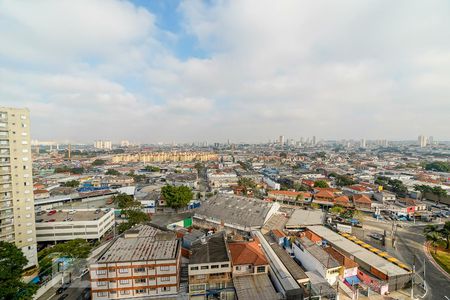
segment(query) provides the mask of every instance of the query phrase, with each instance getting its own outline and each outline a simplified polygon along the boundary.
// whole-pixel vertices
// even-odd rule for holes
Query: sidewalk
[[[430,251],[430,244],[431,243],[427,242],[423,245],[424,249],[424,252],[428,259],[446,278],[450,280],[450,274],[445,271],[435,260],[431,254]]]

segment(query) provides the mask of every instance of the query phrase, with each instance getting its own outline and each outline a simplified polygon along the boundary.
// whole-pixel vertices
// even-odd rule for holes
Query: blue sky
[[[235,1],[146,1],[90,0],[68,1],[44,0],[38,3],[6,0],[0,1],[0,105],[30,107],[32,119],[32,134],[34,139],[78,142],[89,142],[102,138],[118,141],[125,139],[135,142],[243,141],[260,142],[282,135],[296,139],[313,135],[326,139],[415,139],[419,134],[432,135],[438,140],[449,140],[450,86],[450,1],[365,1],[353,0],[281,1],[257,0]]]

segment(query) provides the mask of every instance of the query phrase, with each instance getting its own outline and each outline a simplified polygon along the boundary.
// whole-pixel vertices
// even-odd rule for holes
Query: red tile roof
[[[356,203],[362,203],[371,204],[372,202],[368,196],[364,195],[354,195],[353,197],[353,201]]]
[[[256,240],[251,242],[237,242],[229,243],[228,246],[232,259],[233,265],[256,265],[254,266],[261,265],[268,265],[268,262],[258,242]]]
[[[319,191],[316,195],[315,193],[315,197],[324,198],[334,198],[335,196],[333,192],[325,190],[323,190]]]
[[[268,194],[271,195],[277,195],[292,196],[296,196],[302,194],[303,194],[304,197],[311,197],[311,194],[306,192],[287,191],[279,191],[275,190],[273,191],[269,191]]]

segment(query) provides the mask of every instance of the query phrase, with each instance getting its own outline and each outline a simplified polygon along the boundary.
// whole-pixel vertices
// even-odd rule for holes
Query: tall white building
[[[112,148],[112,142],[108,140],[96,140],[94,143],[94,147],[97,149],[111,150]]]
[[[129,147],[130,145],[129,141],[127,140],[122,140],[121,143],[121,147]]]
[[[427,143],[427,137],[423,135],[420,135],[418,138],[418,144],[419,144],[421,148],[426,147]]]
[[[365,139],[361,139],[360,143],[360,147],[362,148],[366,148],[366,140]]]
[[[285,143],[285,137],[282,135],[280,135],[279,138],[279,143],[280,145],[284,145]]]
[[[21,249],[28,261],[27,267],[37,265],[37,255],[33,190],[32,165],[30,132],[29,109],[24,109],[0,107],[0,241],[5,241],[13,243]]]

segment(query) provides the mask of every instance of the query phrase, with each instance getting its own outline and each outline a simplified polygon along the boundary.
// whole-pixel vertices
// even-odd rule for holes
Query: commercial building
[[[303,229],[308,226],[315,225],[320,225],[324,224],[325,218],[325,213],[320,210],[310,210],[297,209],[293,213],[287,222],[285,228],[289,230],[294,230]]]
[[[213,227],[219,230],[225,230],[229,232],[237,232],[243,234],[248,234],[253,230],[260,229],[268,221],[270,217],[278,211],[280,204],[276,202],[266,202],[258,199],[243,197],[232,195],[218,194],[203,202],[199,208],[195,210],[194,220],[194,225],[209,228]]]
[[[164,162],[168,161],[175,162],[205,161],[214,161],[218,160],[218,155],[214,153],[206,152],[138,152],[140,153],[128,154],[122,154],[116,155],[112,157],[112,162],[115,163],[144,162],[142,163],[157,162]]]
[[[406,266],[398,262],[394,263],[383,257],[384,253],[374,248],[371,251],[361,246],[323,226],[308,226],[308,230],[344,255],[350,258],[359,265],[358,276],[364,283],[366,277],[371,278],[370,282],[374,282],[378,278],[380,282],[371,288],[382,294],[388,291],[393,291],[404,288],[411,279],[411,273]],[[386,282],[386,289],[384,287]]]
[[[179,277],[181,261],[181,244],[174,233],[162,231],[150,226],[142,225],[134,229],[130,230],[115,240],[104,250],[99,255],[95,262],[89,265],[92,299],[130,299],[134,298],[141,299],[159,299],[165,296],[178,294],[179,288]]]
[[[95,239],[99,240],[108,230],[114,226],[115,219],[114,214],[114,210],[110,209],[101,210],[91,209],[78,209],[76,210],[54,210],[38,212],[36,216],[36,234],[38,242],[59,241],[64,241],[76,239]]]
[[[192,253],[190,259],[188,268],[189,282],[189,293],[190,299],[208,299],[216,297],[212,299],[235,299],[235,294],[232,279],[232,264],[224,233],[221,232],[193,244],[191,249]]]
[[[0,107],[0,241],[4,241],[14,243],[17,247],[21,249],[28,261],[26,267],[31,267],[38,264],[37,259],[34,204],[31,149],[30,142],[30,128],[29,113],[28,109],[23,109]]]
[[[94,147],[97,149],[111,150],[112,148],[112,142],[108,140],[96,140],[94,143]]]
[[[307,192],[286,191],[274,190],[272,191],[268,191],[268,197],[284,204],[295,205],[302,205],[306,202],[311,202],[312,198],[312,194]]]

